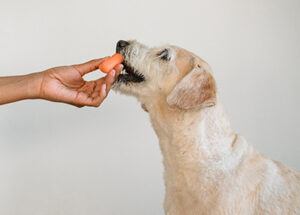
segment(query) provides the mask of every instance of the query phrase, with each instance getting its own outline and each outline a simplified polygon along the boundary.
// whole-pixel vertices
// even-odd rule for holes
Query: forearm
[[[25,99],[34,99],[39,97],[39,93],[40,89],[39,89],[41,77],[40,79],[40,73],[33,73],[31,74],[19,76],[1,77],[0,78],[0,105],[17,101]]]

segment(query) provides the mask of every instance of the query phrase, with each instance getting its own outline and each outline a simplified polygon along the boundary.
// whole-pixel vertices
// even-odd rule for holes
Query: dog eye
[[[158,53],[157,56],[161,57],[159,58],[165,61],[169,61],[170,60],[169,51],[168,49],[164,49]]]

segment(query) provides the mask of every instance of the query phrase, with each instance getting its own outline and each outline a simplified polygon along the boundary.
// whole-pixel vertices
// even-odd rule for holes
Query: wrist
[[[42,72],[36,72],[38,73],[33,73],[26,75],[26,97],[30,99],[35,99],[40,98],[42,82],[43,78],[43,76]]]
[[[42,75],[38,73],[32,73],[32,74],[17,76],[0,77],[0,105],[26,99],[30,99],[39,98],[40,87],[41,85],[42,79]]]

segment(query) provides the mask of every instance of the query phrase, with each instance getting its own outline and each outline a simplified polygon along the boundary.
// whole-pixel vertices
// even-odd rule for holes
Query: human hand
[[[120,72],[123,66],[118,65],[104,77],[93,81],[85,81],[83,78],[84,75],[97,69],[103,59],[96,59],[85,63],[69,66],[65,66],[52,68],[40,73],[39,74],[41,79],[39,87],[39,97],[51,101],[67,103],[78,107],[87,106],[91,106],[98,107],[103,101],[106,97],[111,87],[117,76]]]

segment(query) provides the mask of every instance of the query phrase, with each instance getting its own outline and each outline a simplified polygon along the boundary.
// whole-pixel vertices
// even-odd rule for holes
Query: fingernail
[[[116,72],[113,68],[113,70],[110,71],[112,72],[110,72],[112,77],[115,77]]]
[[[101,93],[104,98],[106,95],[106,84],[103,84],[101,88]]]

